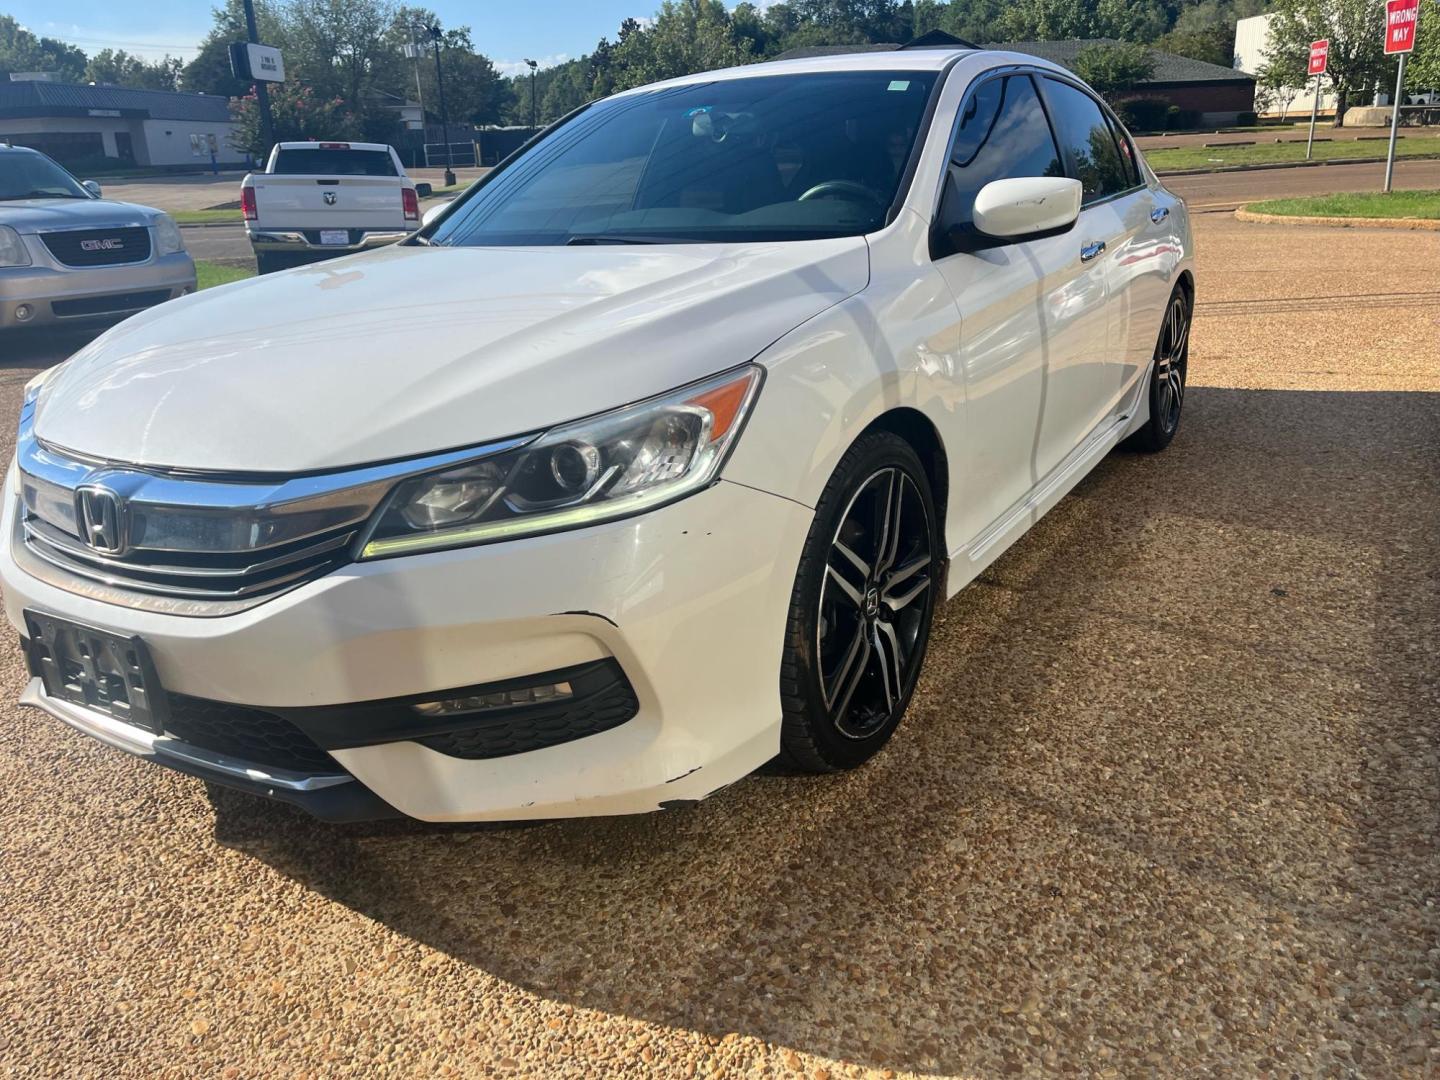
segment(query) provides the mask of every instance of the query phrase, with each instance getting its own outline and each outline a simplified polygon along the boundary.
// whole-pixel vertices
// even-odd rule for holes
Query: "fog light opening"
[[[573,688],[569,682],[557,682],[454,698],[418,703],[411,706],[414,712],[426,717],[443,717],[542,704],[572,698]]]
[[[25,322],[30,320],[34,314],[34,310],[30,304],[20,304],[14,310],[14,317],[19,322]]]

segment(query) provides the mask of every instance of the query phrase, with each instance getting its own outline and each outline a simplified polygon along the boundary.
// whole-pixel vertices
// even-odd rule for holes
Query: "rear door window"
[[[1037,92],[1029,76],[1021,74],[988,80],[975,89],[963,106],[951,147],[949,169],[960,224],[972,223],[974,199],[986,184],[1003,178],[1065,176],[1059,152]]]
[[[1090,95],[1066,82],[1046,77],[1046,97],[1062,146],[1071,157],[1076,177],[1081,180],[1083,188],[1083,204],[1088,205],[1123,192],[1137,185],[1127,167],[1109,123],[1100,106]]]
[[[280,149],[276,156],[273,174],[298,174],[303,175],[384,177],[398,175],[392,157],[387,151],[337,148],[295,149]]]

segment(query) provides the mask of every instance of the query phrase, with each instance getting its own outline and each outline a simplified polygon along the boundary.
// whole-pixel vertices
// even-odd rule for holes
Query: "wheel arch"
[[[941,558],[945,561],[942,576],[942,590],[948,590],[949,547],[946,528],[950,489],[950,468],[944,440],[932,419],[919,409],[907,406],[897,406],[878,415],[864,429],[857,433],[851,445],[873,431],[886,431],[906,441],[918,455],[930,484],[933,503],[936,509]]]

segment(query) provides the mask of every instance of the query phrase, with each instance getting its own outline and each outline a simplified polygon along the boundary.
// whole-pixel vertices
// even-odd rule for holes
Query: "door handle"
[[[1151,211],[1150,215],[1150,219],[1154,224],[1158,224],[1168,218],[1170,211],[1168,207],[1159,207]]]
[[[1082,262],[1088,262],[1093,260],[1106,250],[1106,243],[1103,241],[1094,241],[1081,248],[1080,256]]]

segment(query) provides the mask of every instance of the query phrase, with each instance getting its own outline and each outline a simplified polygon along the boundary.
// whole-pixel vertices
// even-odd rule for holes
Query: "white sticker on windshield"
[[[894,80],[889,83],[888,88],[889,91],[906,91],[911,83],[907,80]]]

